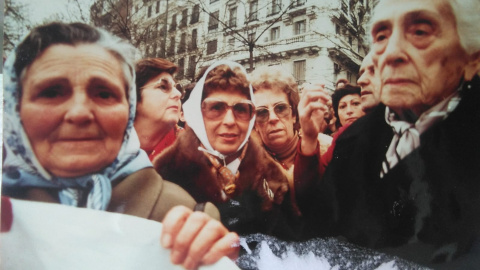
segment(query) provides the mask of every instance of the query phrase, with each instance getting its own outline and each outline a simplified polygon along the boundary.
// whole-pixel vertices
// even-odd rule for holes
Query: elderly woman
[[[162,177],[182,186],[199,202],[212,201],[219,207],[224,224],[229,228],[242,234],[259,232],[276,234],[280,223],[275,221],[283,217],[282,208],[288,208],[288,184],[279,167],[255,140],[248,140],[254,125],[255,109],[252,90],[243,67],[233,62],[221,61],[209,67],[202,77],[197,83],[184,107],[185,117],[188,127],[178,138],[174,145],[153,161],[155,167]],[[285,236],[282,232],[277,235]]]
[[[348,84],[343,87],[338,89],[333,93],[332,98],[332,104],[337,120],[337,129],[347,124],[351,124],[359,118],[365,115],[365,113],[362,109],[361,102],[361,88],[359,87]]]
[[[225,243],[225,252],[213,251],[218,255],[203,261],[208,254],[190,252],[188,247],[177,244],[179,238],[183,243],[215,235],[216,239],[229,238],[235,242],[236,235],[228,232],[220,223],[212,220],[205,214],[195,214],[194,219],[204,220],[203,226],[190,221],[192,210],[197,203],[181,188],[165,181],[155,173],[145,152],[139,149],[138,138],[133,127],[136,99],[132,58],[135,48],[102,30],[78,23],[69,24],[51,23],[34,29],[17,48],[13,57],[9,58],[5,66],[5,102],[4,139],[5,159],[3,165],[2,195],[20,199],[48,202],[127,214],[159,221],[163,220],[169,209],[176,205],[183,205],[187,207],[177,207],[170,211],[165,220],[162,241],[165,247],[174,249],[171,260],[175,263],[182,263],[187,267],[194,267],[200,263],[209,263],[234,250],[227,248],[232,243]],[[197,235],[191,236],[183,234],[179,229],[201,231]],[[216,216],[219,212],[208,204],[204,210]],[[215,240],[196,247],[210,249]],[[207,230],[202,228],[207,223],[214,225]]]
[[[317,158],[326,152],[331,142],[331,137],[320,133],[326,125],[324,119],[324,113],[319,109],[324,109],[323,105],[315,101],[321,99],[327,100],[326,94],[312,85],[306,85],[302,99],[300,97],[297,84],[293,76],[281,68],[273,67],[264,67],[255,70],[251,75],[251,80],[257,105],[255,129],[259,135],[267,152],[280,164],[284,173],[288,177],[290,189],[294,190],[294,182],[299,181],[303,182],[305,178],[315,178],[309,172],[313,171],[310,165],[315,165],[315,161],[310,161],[305,164],[305,168],[295,168],[296,164],[304,162],[301,156],[305,154],[310,156],[316,154]],[[295,203],[294,192],[291,192],[292,200]],[[304,114],[299,118],[299,110]],[[300,137],[300,126],[302,135]]]
[[[136,65],[137,108],[134,126],[140,141],[140,146],[148,155],[151,161],[167,147],[172,145],[181,129],[177,124],[179,120],[181,108],[181,104],[180,100],[182,95],[181,89],[177,89],[173,76],[177,69],[177,66],[167,60],[159,58],[148,58],[139,61]]]

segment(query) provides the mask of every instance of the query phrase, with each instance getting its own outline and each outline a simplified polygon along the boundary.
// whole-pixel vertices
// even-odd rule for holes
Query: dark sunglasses
[[[231,105],[227,104],[226,102],[219,99],[213,98],[206,98],[201,104],[203,115],[207,118],[213,120],[217,120],[222,118],[226,113],[228,109],[231,109],[236,119],[240,120],[247,121],[251,120],[254,115],[255,108],[252,102],[248,100],[244,100]]]
[[[273,108],[274,113],[276,114],[278,118],[283,118],[291,114],[291,106],[286,103],[282,102],[274,105]],[[264,123],[268,121],[269,120],[270,112],[268,108],[263,106],[256,109],[256,122],[260,123]]]

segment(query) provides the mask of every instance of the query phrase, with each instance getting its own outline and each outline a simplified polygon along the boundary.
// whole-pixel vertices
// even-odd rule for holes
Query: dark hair
[[[360,86],[355,86],[350,84],[346,84],[345,86],[336,90],[335,91],[332,95],[332,104],[337,121],[336,123],[338,128],[339,127],[341,126],[338,114],[338,108],[340,100],[344,97],[348,95],[356,94],[360,96],[361,90]]]
[[[207,74],[204,85],[202,100],[204,99],[214,91],[218,89],[225,91],[227,91],[232,88],[251,99],[250,94],[249,82],[246,77],[246,73],[245,75],[240,68],[236,68],[232,69],[227,65],[219,65],[213,69]]]
[[[165,59],[159,58],[147,58],[139,61],[136,65],[136,82],[137,102],[141,102],[141,89],[149,80],[158,75],[164,72],[166,72],[173,76],[176,71],[177,71],[178,67],[173,63]]]
[[[104,48],[114,55],[123,64],[127,64],[123,66],[124,75],[128,90],[133,77],[133,68],[131,65],[136,49],[131,45],[125,41],[112,35],[104,30],[87,25],[83,23],[69,23],[54,22],[34,28],[17,47],[14,67],[17,78],[22,79],[23,74],[27,67],[31,65],[38,56],[50,46],[58,44],[76,45],[84,43],[87,44],[95,44]]]
[[[80,23],[65,24],[57,22],[52,23],[34,28],[30,33],[17,48],[16,57],[14,65],[16,74],[20,79],[21,72],[34,61],[37,56],[42,53],[45,49],[54,44],[69,44],[74,45],[80,43],[94,43],[100,39],[100,33],[94,28],[88,25]]]

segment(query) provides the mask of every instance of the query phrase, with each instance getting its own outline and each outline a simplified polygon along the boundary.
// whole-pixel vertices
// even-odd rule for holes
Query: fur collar
[[[197,149],[201,143],[190,128],[186,128],[186,130],[179,135],[174,145],[168,148],[158,157],[153,162],[155,168],[160,175],[165,179],[178,184],[188,191],[198,202],[211,201],[215,203],[219,203],[224,201],[221,195],[222,186],[217,180],[216,171],[202,152]],[[249,144],[244,158],[239,166],[240,176],[236,183],[237,188],[232,198],[240,195],[245,191],[256,191],[258,195],[262,198],[262,210],[267,211],[271,209],[273,205],[282,203],[288,190],[288,180],[277,163],[268,155],[261,145],[256,139],[250,138]]]

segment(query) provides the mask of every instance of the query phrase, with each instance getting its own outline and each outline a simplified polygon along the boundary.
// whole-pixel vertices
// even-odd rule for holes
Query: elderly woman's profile
[[[103,30],[79,23],[51,23],[36,28],[23,40],[5,66],[4,160],[3,165],[2,196],[26,200],[55,203],[72,206],[127,214],[158,221],[164,221],[162,244],[167,248],[173,249],[182,256],[172,256],[172,262],[190,268],[203,264],[211,264],[224,255],[235,256],[238,237],[235,233],[230,233],[218,220],[218,210],[211,204],[207,203],[201,206],[205,213],[192,212],[197,203],[188,193],[178,186],[163,180],[154,170],[145,152],[140,149],[139,141],[133,126],[136,102],[133,61],[134,47]],[[176,245],[178,240],[196,245],[201,252],[192,253],[188,246]],[[226,249],[211,248],[221,240]],[[216,241],[193,241],[207,237]],[[193,215],[198,222],[188,222]],[[189,229],[198,233],[188,234]]]

